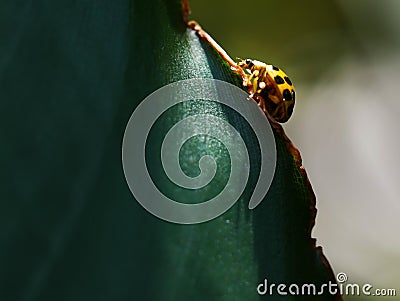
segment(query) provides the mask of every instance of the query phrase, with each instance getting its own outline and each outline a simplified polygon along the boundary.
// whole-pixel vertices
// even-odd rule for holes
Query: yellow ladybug
[[[238,66],[245,71],[246,76],[243,85],[252,87],[252,92],[251,96],[257,100],[261,108],[277,121],[283,123],[287,121],[292,114],[295,102],[295,92],[293,84],[287,75],[280,69],[272,65],[266,64],[256,60],[247,59],[239,61]]]

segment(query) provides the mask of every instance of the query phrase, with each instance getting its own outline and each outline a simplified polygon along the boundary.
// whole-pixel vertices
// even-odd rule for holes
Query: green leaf
[[[199,77],[219,79],[241,86],[240,80],[214,50],[182,22],[180,2],[163,0],[147,1],[42,1],[35,4],[28,2],[0,3],[0,19],[4,26],[0,26],[0,100],[1,123],[0,129],[1,203],[1,271],[0,300],[233,300],[259,300],[256,288],[266,277],[270,283],[325,283],[332,279],[332,274],[320,250],[310,236],[315,213],[313,196],[284,135],[277,126],[274,131],[278,157],[275,177],[266,199],[254,210],[248,210],[247,205],[252,186],[231,209],[217,219],[198,225],[180,225],[168,223],[152,216],[135,201],[125,181],[121,161],[121,144],[126,124],[133,111],[146,96],[162,86],[179,80]],[[187,157],[195,151],[225,152],[217,141],[198,139],[183,149],[182,157]],[[168,123],[187,114],[189,110],[210,110],[210,104],[194,103],[194,107],[177,107]],[[218,105],[213,106],[214,113],[239,126],[245,127],[243,120],[230,116]],[[260,156],[256,143],[249,151],[254,166]],[[227,163],[221,159],[221,184],[227,172]],[[255,166],[249,182],[253,183],[259,172]],[[246,136],[252,144],[250,129],[245,128]],[[336,298],[320,296],[314,300],[332,300]],[[187,165],[189,174],[195,160]],[[283,296],[281,300],[291,300],[295,297]],[[272,301],[279,297],[264,296]],[[149,148],[150,155],[158,150]],[[157,167],[156,160],[150,168]]]

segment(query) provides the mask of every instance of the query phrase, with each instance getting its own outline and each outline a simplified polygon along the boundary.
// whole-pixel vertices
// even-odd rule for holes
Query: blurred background
[[[348,275],[348,283],[369,283],[375,288],[396,288],[398,296],[400,292],[400,238],[398,232],[400,228],[400,186],[399,163],[400,145],[398,132],[400,128],[400,100],[398,89],[400,74],[400,0],[375,1],[371,0],[329,0],[283,1],[191,0],[192,18],[198,21],[232,57],[253,58],[279,66],[290,76],[296,87],[297,101],[294,114],[289,122],[284,125],[287,134],[301,151],[304,163],[317,197],[318,215],[313,235],[322,246],[336,274],[342,271]],[[400,296],[394,297],[371,297],[367,300],[400,300]],[[345,300],[364,300],[365,296],[355,297],[345,297]]]

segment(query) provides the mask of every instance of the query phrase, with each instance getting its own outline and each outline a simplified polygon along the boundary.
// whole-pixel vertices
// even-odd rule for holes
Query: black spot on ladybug
[[[279,84],[283,84],[284,82],[283,78],[280,76],[278,75],[274,77],[275,82],[279,85]]]
[[[251,68],[254,64],[252,60],[250,59],[246,59],[246,61],[245,61],[249,68]]]
[[[269,96],[270,92],[266,87],[265,89],[263,89],[260,93],[261,97],[265,99],[265,100],[269,100]],[[267,101],[269,102],[271,101]]]
[[[294,90],[293,89],[292,94],[293,101],[295,101],[295,97],[296,95]]]
[[[293,100],[292,97],[292,96],[291,92],[287,89],[286,88],[283,92],[283,97],[284,101],[289,101]]]
[[[288,78],[290,77],[285,76],[284,78],[287,84],[292,85],[292,81]]]
[[[279,71],[280,69],[278,67],[274,66],[272,66],[272,69],[276,71]]]
[[[292,114],[294,109],[294,104],[290,104],[287,109],[287,114],[289,118]]]

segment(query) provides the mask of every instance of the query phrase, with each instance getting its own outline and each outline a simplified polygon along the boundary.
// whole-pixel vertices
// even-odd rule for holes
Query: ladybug
[[[251,97],[258,101],[259,106],[273,118],[280,123],[286,122],[291,116],[294,108],[296,95],[293,83],[286,74],[282,70],[275,66],[271,65],[255,60],[249,59],[239,61],[238,66],[245,72],[245,78],[243,82],[243,86],[248,86],[252,89]]]

